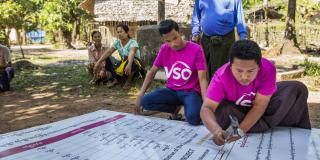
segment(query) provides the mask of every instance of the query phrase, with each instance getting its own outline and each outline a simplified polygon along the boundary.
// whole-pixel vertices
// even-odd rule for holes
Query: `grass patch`
[[[313,76],[320,77],[320,64],[316,63],[308,62],[304,63],[302,66],[306,67],[305,68],[305,74],[308,76]]]
[[[32,93],[51,92],[55,93],[54,99],[58,100],[62,98],[73,96],[84,97],[89,96],[100,95],[108,97],[109,96],[121,96],[130,95],[135,96],[138,92],[142,84],[142,79],[135,79],[135,82],[132,82],[132,86],[130,90],[126,90],[122,89],[122,85],[117,85],[116,87],[109,89],[106,85],[102,85],[96,86],[89,84],[91,78],[88,73],[85,65],[76,65],[74,66],[52,67],[39,67],[38,69],[30,70],[22,70],[17,72],[15,77],[12,82],[12,86],[13,86],[15,90],[25,92],[32,94]],[[156,88],[164,87],[165,83],[164,81],[154,81],[150,87],[149,91],[150,91]]]
[[[13,60],[13,62],[19,60],[27,60],[34,64],[39,65],[45,65],[52,64],[64,61],[81,60],[87,61],[87,57],[83,56],[73,57],[68,57],[52,55],[25,55],[25,59],[22,59],[22,56],[18,55],[14,55]]]
[[[81,85],[83,87],[91,87],[88,85],[89,77],[87,73],[86,68],[83,64],[78,66],[53,67],[40,67],[39,69],[33,70],[23,70],[17,73],[16,77],[13,80],[13,85],[19,89],[26,90],[30,89],[43,90],[54,88],[58,91],[62,90],[69,87],[73,88]]]

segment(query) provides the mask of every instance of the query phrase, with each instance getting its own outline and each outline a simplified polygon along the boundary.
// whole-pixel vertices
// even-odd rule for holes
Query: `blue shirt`
[[[207,36],[221,35],[219,36],[225,35],[230,32],[236,27],[241,40],[242,39],[245,39],[247,36],[246,26],[244,18],[242,3],[242,0],[195,0],[194,10],[192,18],[192,34],[195,35],[200,34],[201,30]]]

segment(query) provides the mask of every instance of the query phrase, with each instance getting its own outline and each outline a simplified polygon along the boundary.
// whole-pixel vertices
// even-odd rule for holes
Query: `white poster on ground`
[[[211,136],[204,126],[191,126],[184,122],[173,121],[157,118],[146,117],[104,110],[100,110],[95,112],[53,123],[23,130],[0,135],[0,159],[7,160],[245,160],[320,160],[320,129],[315,129],[309,130],[293,128],[277,128],[261,134],[248,134],[238,141],[221,146],[213,145]]]

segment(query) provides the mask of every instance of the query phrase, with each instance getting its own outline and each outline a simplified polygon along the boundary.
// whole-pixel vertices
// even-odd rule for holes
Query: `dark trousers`
[[[235,35],[234,30],[223,36],[208,36],[204,34],[202,36],[201,40],[201,44],[203,48],[207,65],[207,77],[209,83],[211,79],[211,78],[214,74],[216,70],[224,64],[228,62],[228,57],[230,48],[233,44],[235,41]]]
[[[107,71],[111,72],[112,76],[111,80],[112,79],[113,79],[117,77],[117,75],[115,71],[113,63],[112,63],[110,58],[108,58],[106,59],[106,63],[105,67],[106,71]]]
[[[311,129],[311,126],[309,118],[307,100],[308,95],[308,91],[306,87],[303,83],[296,81],[285,81],[281,82],[277,82],[278,91],[273,95],[265,112],[262,116],[257,122],[249,131],[251,133],[255,133],[267,131],[268,129],[273,128],[277,126],[294,127],[309,129]],[[220,126],[224,129],[228,128],[230,122],[229,115],[237,116],[239,123],[243,120],[250,109],[249,107],[237,106],[234,103],[223,100],[219,105],[215,113],[216,119]]]
[[[142,105],[144,109],[148,110],[164,112],[170,113],[174,113],[176,111],[177,107],[183,105],[184,107],[184,112],[186,119],[190,124],[195,125],[199,125],[201,120],[200,117],[200,111],[202,103],[202,101],[201,97],[197,92],[193,91],[188,92],[186,91],[177,91],[166,88],[161,88],[153,91],[149,93],[142,97],[141,101],[141,105]]]
[[[112,64],[111,60],[110,59],[107,63],[106,61],[106,70],[111,72],[113,77],[111,78],[115,78],[119,80],[125,78],[129,77],[128,76],[124,74],[122,76],[118,75],[115,71],[116,68],[119,67],[122,62],[128,59],[128,57],[124,57],[123,59],[116,64]],[[135,58],[132,64],[131,70],[131,74],[135,77],[140,73],[140,75],[144,77],[145,75],[144,67],[139,59]],[[128,62],[127,60],[123,69],[125,69],[128,64]]]
[[[10,90],[10,83],[11,81],[14,77],[14,69],[11,67],[7,67],[4,69],[0,69],[0,91],[6,91]]]

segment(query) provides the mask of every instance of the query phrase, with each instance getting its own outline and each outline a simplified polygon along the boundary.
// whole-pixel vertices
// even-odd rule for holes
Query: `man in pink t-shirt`
[[[165,20],[159,23],[159,31],[162,38],[165,42],[161,47],[152,67],[146,76],[143,84],[137,98],[136,103],[135,113],[140,114],[140,106],[147,110],[166,112],[174,114],[176,113],[182,104],[184,107],[184,113],[187,121],[193,125],[197,125],[201,122],[200,115],[200,111],[202,103],[202,97],[205,95],[207,86],[206,73],[206,65],[203,50],[198,44],[188,41],[183,40],[177,23],[171,20]],[[153,80],[156,73],[160,68],[164,68],[168,80],[165,88],[157,89],[145,95],[144,94]]]
[[[310,129],[311,127],[308,113],[307,102],[308,91],[303,83],[294,81],[285,81],[276,83],[276,69],[272,62],[262,57],[260,48],[254,41],[246,40],[240,40],[233,45],[230,52],[230,58],[228,63],[219,68],[213,77],[208,87],[205,99],[201,111],[201,118],[203,122],[208,129],[214,136],[213,140],[218,145],[222,145],[227,141],[231,142],[237,140],[242,137],[245,132],[263,132],[276,126],[286,126],[304,128]],[[238,134],[227,136],[226,131],[231,121],[229,116],[236,117],[239,121],[240,126],[237,130]]]

